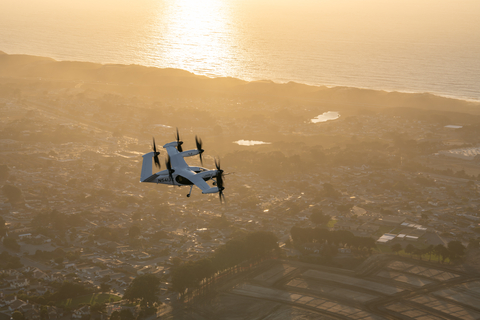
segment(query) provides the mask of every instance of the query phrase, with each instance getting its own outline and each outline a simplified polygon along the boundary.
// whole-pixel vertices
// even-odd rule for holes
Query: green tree
[[[174,267],[176,267],[180,266],[183,262],[183,261],[180,257],[174,256],[176,257],[171,257],[170,260]]]
[[[6,225],[6,221],[3,218],[3,217],[0,216],[0,238],[6,235],[7,229],[5,223]]]
[[[120,320],[134,320],[135,318],[130,309],[122,309],[119,313]]]
[[[325,214],[320,210],[319,210],[314,212],[310,215],[310,219],[314,224],[319,225],[323,225],[329,222],[331,217]]]
[[[464,256],[465,254],[465,246],[459,241],[450,241],[448,244],[448,250],[452,259],[458,259]]]
[[[140,300],[144,303],[152,303],[157,301],[157,293],[159,292],[159,288],[160,280],[155,275],[149,274],[144,274],[146,275],[141,275],[135,278],[126,290],[123,299],[126,299],[130,301]]]
[[[101,312],[105,311],[106,306],[105,303],[97,303],[97,302],[92,305],[91,306],[91,311],[94,312]]]
[[[47,320],[49,319],[48,308],[48,307],[44,305],[44,306],[41,307],[40,312],[40,319],[43,320]]]
[[[433,251],[436,255],[441,256],[442,260],[443,263],[448,256],[449,258],[449,251],[444,245],[440,244],[439,244],[434,247]]]
[[[14,238],[9,237],[5,237],[3,240],[3,242],[4,246],[13,250],[18,251],[20,250],[20,246]]]
[[[138,237],[141,233],[141,232],[140,228],[136,225],[133,225],[133,226],[129,228],[129,237],[134,238]]]
[[[59,287],[58,291],[53,294],[52,299],[55,300],[70,298],[75,298],[75,297],[89,293],[90,291],[81,284],[66,281]]]
[[[470,239],[469,240],[468,248],[476,249],[480,247],[480,240],[479,238],[475,239],[472,238]]]
[[[111,286],[109,284],[105,283],[101,283],[100,286],[100,292],[109,292],[111,288]]]
[[[110,320],[120,320],[120,312],[118,311],[113,311],[109,319]]]
[[[25,320],[25,318],[23,313],[17,310],[13,312],[11,316],[12,320]]]
[[[325,196],[328,197],[336,198],[341,195],[340,194],[337,190],[336,191],[332,184],[328,183],[325,183],[323,186],[323,191]]]
[[[10,203],[15,203],[20,202],[23,200],[23,196],[21,191],[18,187],[11,185],[7,184],[3,186],[2,190],[4,194],[8,199]]]
[[[0,166],[0,180],[4,180],[7,179],[9,173],[9,169],[7,165],[3,164],[1,165]]]
[[[416,251],[416,247],[414,245],[410,244],[408,244],[405,249],[405,252],[411,255]]]
[[[398,253],[398,252],[402,250],[402,248],[401,244],[397,243],[393,244],[391,247],[392,251],[396,253],[397,255]]]
[[[131,218],[133,222],[134,221],[138,221],[142,220],[142,213],[137,211],[138,212],[133,213]]]

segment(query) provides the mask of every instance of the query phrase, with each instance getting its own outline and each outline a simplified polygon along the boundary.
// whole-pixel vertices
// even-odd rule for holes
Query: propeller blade
[[[167,157],[165,161],[169,176],[170,180],[171,178],[172,185],[174,185],[173,177],[173,173],[174,171],[171,166],[171,163],[169,155],[167,155]]]
[[[215,164],[217,171],[216,177],[216,181],[219,192],[219,199],[222,204],[224,199],[225,201],[225,195],[224,197],[223,190],[225,189],[224,185],[223,172],[224,172],[220,167],[220,159],[215,159]]]
[[[177,126],[176,131],[176,135],[177,145],[177,149],[179,152],[183,152],[183,149],[181,145],[183,144],[183,141],[180,140],[178,128]]]
[[[202,154],[204,151],[202,148],[202,140],[196,136],[195,135],[195,139],[197,150],[199,151],[199,155],[202,166],[203,165],[203,161]]]
[[[222,203],[226,202],[225,198],[225,194],[224,196],[223,191],[221,191],[219,192],[220,202]]]
[[[157,152],[155,140],[153,137],[153,146],[154,156],[154,160],[155,166],[158,166],[156,167],[161,168],[161,165],[158,157],[160,154],[160,152]]]

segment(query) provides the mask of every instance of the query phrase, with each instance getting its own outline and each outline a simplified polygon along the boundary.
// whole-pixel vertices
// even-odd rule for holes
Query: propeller
[[[225,199],[225,197],[223,193],[224,187],[223,172],[224,172],[220,167],[220,161],[219,159],[217,163],[217,159],[215,159],[215,164],[217,171],[216,178],[217,180],[216,181],[219,192],[219,197],[221,204]],[[223,201],[222,199],[223,197]]]
[[[153,139],[153,144],[154,158],[154,162],[156,166],[157,166],[160,170],[161,166],[158,156],[160,155],[160,152],[157,152],[155,141],[154,137]]]
[[[174,185],[173,174],[175,171],[176,170],[172,169],[171,163],[169,155],[167,155],[167,157],[165,161],[166,166],[168,171],[169,177],[171,179],[172,185]]]
[[[195,139],[197,150],[199,151],[199,155],[202,166],[203,166],[203,162],[202,153],[205,151],[202,148],[202,140],[196,136],[195,135]]]
[[[183,141],[180,140],[178,128],[176,128],[176,134],[177,146],[177,150],[180,152],[184,151],[183,150],[181,145],[183,144]]]

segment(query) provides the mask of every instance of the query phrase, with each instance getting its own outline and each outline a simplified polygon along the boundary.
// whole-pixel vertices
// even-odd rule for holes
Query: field
[[[298,262],[278,260],[261,266],[248,276],[242,276],[223,285],[210,295],[194,299],[183,309],[177,309],[175,314],[166,315],[166,319],[204,320],[209,319],[258,319],[303,320],[360,319],[364,320],[389,319],[463,319],[474,320],[480,318],[480,282],[477,275],[465,273],[448,265],[407,258],[393,255],[374,255],[355,271],[328,267]]]

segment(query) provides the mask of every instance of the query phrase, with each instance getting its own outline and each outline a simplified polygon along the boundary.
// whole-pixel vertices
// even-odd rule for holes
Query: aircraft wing
[[[185,170],[180,174],[192,182],[196,186],[203,191],[201,192],[204,193],[214,193],[218,192],[218,188],[216,187],[210,187],[205,181],[202,177],[193,172],[189,170]]]

